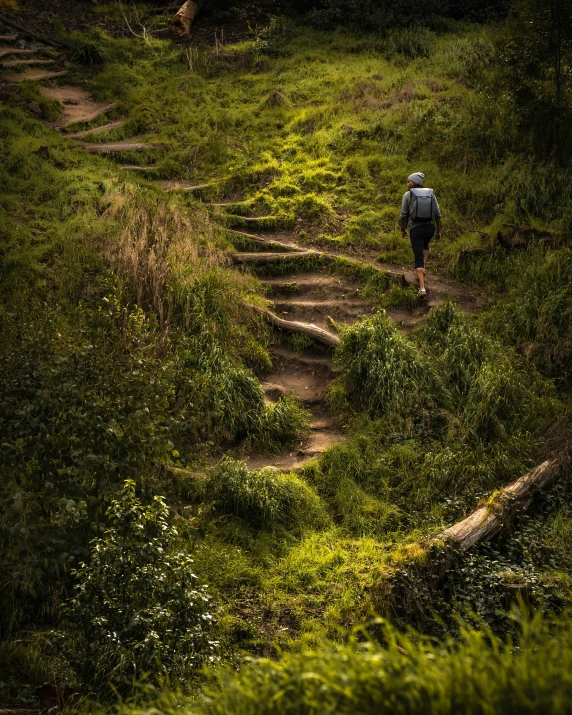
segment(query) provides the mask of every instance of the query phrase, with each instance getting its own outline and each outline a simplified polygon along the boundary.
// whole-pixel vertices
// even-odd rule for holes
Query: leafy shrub
[[[334,361],[342,370],[341,381],[360,406],[371,414],[379,416],[388,412],[399,410],[402,414],[415,409],[437,397],[437,378],[433,373],[429,363],[418,350],[399,330],[383,310],[341,331],[341,346],[336,350]]]
[[[82,680],[101,690],[110,685],[122,692],[129,691],[135,681],[148,671],[157,680],[164,674],[183,683],[192,671],[207,658],[212,660],[218,644],[213,636],[214,616],[209,612],[210,600],[204,585],[200,585],[192,567],[193,562],[187,552],[178,548],[178,530],[171,522],[168,509],[162,497],[155,497],[151,504],[145,505],[135,496],[135,483],[127,479],[121,494],[111,502],[106,514],[109,525],[90,545],[90,562],[81,564],[74,574],[77,582],[76,593],[67,604],[66,615],[71,629],[63,635],[68,659]]]
[[[267,469],[249,470],[244,462],[236,461],[230,458],[225,458],[210,471],[206,485],[206,500],[213,503],[214,513],[221,515],[231,515],[241,518],[250,526],[256,529],[271,529],[279,525],[295,530],[308,525],[320,526],[327,523],[327,517],[323,506],[318,496],[305,482],[295,475],[276,472]]]

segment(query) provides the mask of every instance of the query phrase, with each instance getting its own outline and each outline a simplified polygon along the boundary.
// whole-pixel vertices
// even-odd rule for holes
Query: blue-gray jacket
[[[415,222],[411,221],[409,216],[410,212],[410,191],[406,191],[403,197],[401,209],[400,221],[406,221],[410,229],[418,225],[427,225],[427,222]],[[435,220],[441,220],[441,212],[435,195],[433,193],[433,215]]]

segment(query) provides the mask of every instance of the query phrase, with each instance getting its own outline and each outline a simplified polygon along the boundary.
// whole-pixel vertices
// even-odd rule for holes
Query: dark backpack
[[[427,188],[414,188],[410,189],[409,209],[410,221],[418,223],[432,223],[434,219],[434,213],[433,198],[434,194],[433,189]]]

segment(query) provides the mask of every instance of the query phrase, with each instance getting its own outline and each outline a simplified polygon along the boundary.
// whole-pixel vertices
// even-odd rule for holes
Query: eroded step
[[[327,388],[334,376],[331,364],[331,354],[327,350],[317,347],[297,353],[284,345],[272,350],[274,361],[274,368],[263,383],[267,401],[275,402],[284,394],[292,391],[311,412],[310,434],[295,447],[275,456],[264,453],[254,453],[247,456],[246,461],[249,468],[254,469],[270,466],[284,471],[299,469],[307,462],[318,457],[331,446],[342,442],[346,439],[340,424],[327,410],[326,401]]]
[[[157,169],[157,165],[121,165],[120,168],[124,170],[137,171],[152,171]]]
[[[303,300],[290,298],[274,301],[274,309],[276,313],[289,319],[298,320],[312,323],[328,329],[332,319],[336,322],[352,323],[372,312],[373,308],[365,303],[360,301],[339,299],[311,299]]]
[[[88,129],[71,134],[67,135],[71,138],[75,139],[79,139],[91,135],[96,135],[105,132],[111,131],[115,129],[119,128],[123,126],[127,123],[127,120],[118,120],[92,129]]]
[[[86,90],[75,86],[59,86],[57,87],[41,87],[41,91],[44,96],[50,99],[54,99],[62,103],[63,107],[62,114],[58,120],[49,124],[50,127],[63,130],[72,125],[78,123],[84,123],[93,121],[103,114],[115,109],[119,106],[119,102],[107,103],[93,101]]]
[[[324,298],[336,296],[343,298],[360,298],[361,292],[359,285],[334,274],[307,273],[303,274],[295,273],[288,273],[278,277],[260,278],[261,282],[267,287],[269,297],[276,298],[303,296],[310,294],[318,298]]]
[[[232,254],[233,260],[237,263],[257,263],[261,264],[278,262],[286,260],[306,258],[312,256],[320,256],[319,252],[311,250],[305,250],[303,251],[295,251],[290,253],[272,252],[241,252]]]

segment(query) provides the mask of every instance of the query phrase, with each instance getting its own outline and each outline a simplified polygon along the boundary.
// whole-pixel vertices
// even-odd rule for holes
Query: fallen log
[[[201,10],[206,4],[207,0],[187,0],[180,8],[170,23],[170,29],[174,36],[178,38],[189,37],[193,22]]]
[[[546,488],[565,472],[568,465],[568,460],[562,458],[547,460],[524,475],[493,496],[486,505],[480,507],[463,520],[445,530],[430,540],[430,542],[443,542],[453,547],[457,550],[466,551],[477,543],[489,541],[500,532],[516,512],[527,508],[534,500],[539,491]]]
[[[62,40],[57,40],[52,38],[48,38],[19,24],[14,22],[2,14],[0,14],[0,22],[20,32],[25,35],[33,38],[45,44],[53,46],[62,46],[73,50],[73,46],[72,44]]]
[[[556,457],[545,461],[516,480],[503,489],[493,494],[486,504],[480,506],[465,518],[431,538],[411,545],[404,554],[398,556],[393,573],[387,582],[388,590],[384,589],[392,608],[410,618],[414,614],[426,618],[430,612],[432,598],[430,593],[439,587],[446,574],[454,568],[460,556],[479,543],[488,542],[509,526],[511,520],[533,502],[537,494],[568,473],[570,462],[568,455],[564,453]],[[411,575],[417,585],[425,584],[427,600],[419,598],[411,582]]]
[[[270,324],[285,330],[302,333],[312,336],[315,340],[329,347],[337,347],[340,343],[340,337],[313,324],[304,323],[297,321],[290,321],[280,318],[269,310],[251,304],[247,304],[249,308],[263,316]]]

